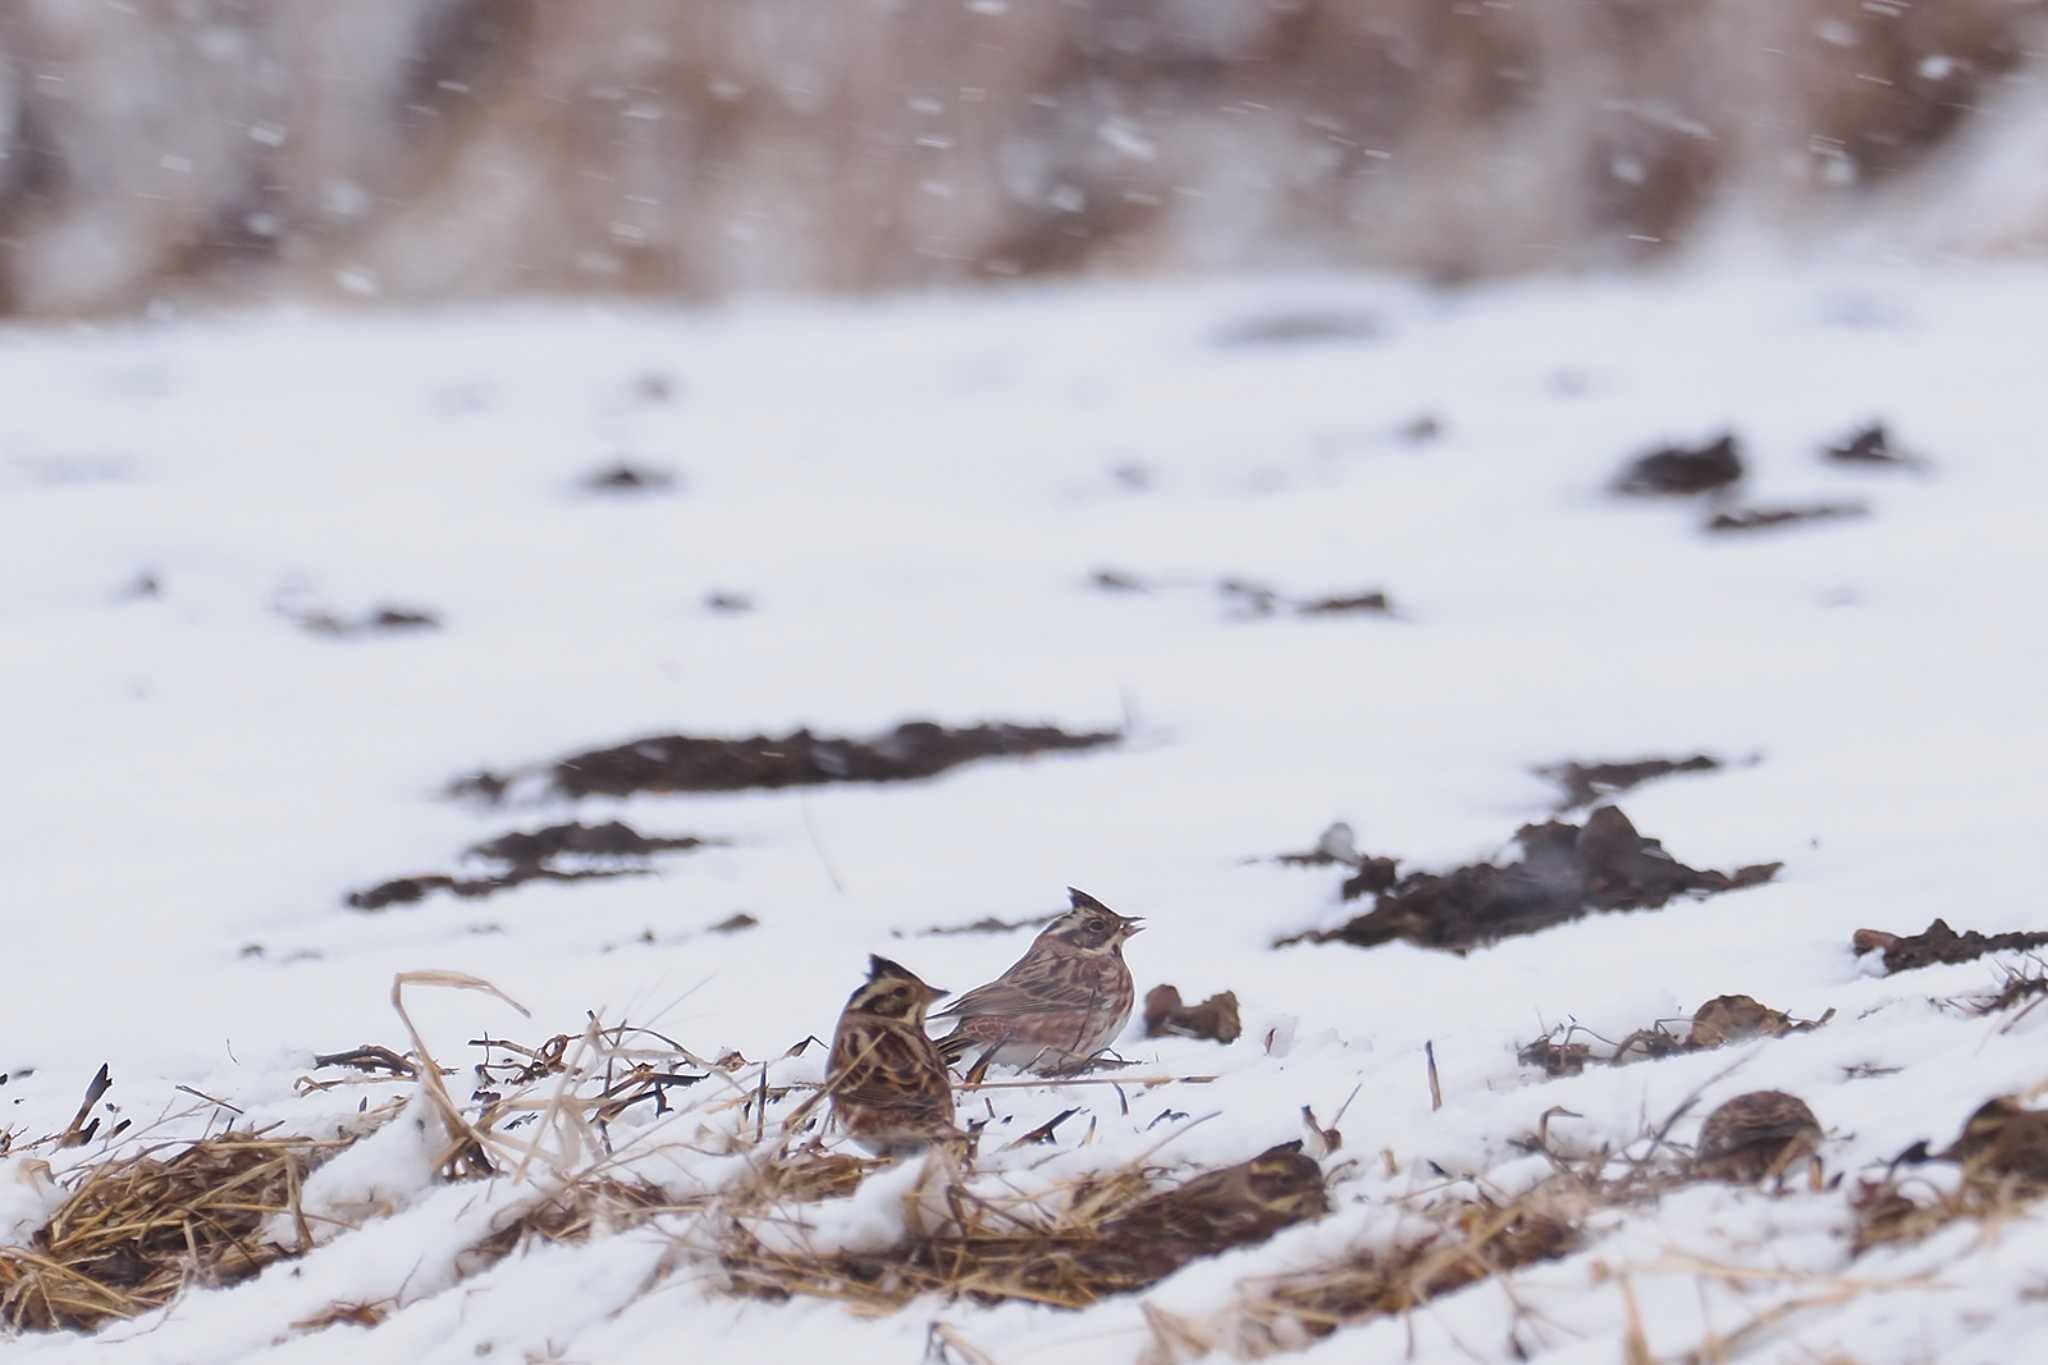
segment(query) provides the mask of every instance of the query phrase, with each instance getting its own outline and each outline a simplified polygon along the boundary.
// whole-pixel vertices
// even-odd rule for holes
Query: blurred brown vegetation
[[[582,0],[139,0],[126,4],[0,0],[0,311],[40,314],[116,311],[195,294],[234,301],[283,293],[441,300],[527,290],[709,296],[750,289],[848,291],[1087,269],[1142,271],[1262,264],[1377,265],[1448,278],[1629,261],[1695,238],[1731,216],[1777,226],[1852,215],[2025,81],[2042,0]]]

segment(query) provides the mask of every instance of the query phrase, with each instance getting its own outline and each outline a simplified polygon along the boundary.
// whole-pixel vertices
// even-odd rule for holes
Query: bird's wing
[[[1101,994],[1099,987],[1063,974],[1019,978],[1005,977],[967,991],[939,1015],[969,1017],[983,1015],[1007,1016],[1084,1009],[1098,1002]]]

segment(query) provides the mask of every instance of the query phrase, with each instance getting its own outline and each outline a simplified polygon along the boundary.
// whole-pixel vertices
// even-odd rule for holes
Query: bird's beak
[[[928,995],[930,1000],[935,1001],[946,997],[952,994],[949,989],[927,986]]]
[[[1144,930],[1144,922],[1142,917],[1135,917],[1126,920],[1122,927],[1123,936],[1128,937]]]

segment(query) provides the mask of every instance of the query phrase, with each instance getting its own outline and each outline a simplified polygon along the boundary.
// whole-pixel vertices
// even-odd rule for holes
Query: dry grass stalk
[[[1986,1016],[2011,1010],[2025,1002],[2015,1015],[2001,1026],[2000,1033],[2010,1032],[2048,997],[2048,964],[2032,957],[2027,970],[2007,968],[2004,984],[1996,993],[1979,997],[1969,1003],[1975,1013]]]
[[[68,1196],[28,1247],[0,1249],[0,1321],[15,1330],[91,1329],[168,1305],[188,1285],[222,1286],[239,1282],[316,1244],[315,1218],[301,1207],[302,1185],[311,1171],[403,1107],[396,1100],[332,1139],[227,1131],[188,1141],[165,1141],[88,1161],[74,1176]],[[455,973],[415,972],[394,979],[391,999],[414,1044],[408,1059],[381,1047],[322,1057],[323,1064],[376,1067],[425,1091],[450,1136],[438,1167],[448,1179],[508,1172],[521,1181],[532,1171],[545,1192],[473,1250],[488,1265],[529,1237],[568,1242],[642,1218],[668,1202],[656,1187],[617,1174],[603,1126],[626,1108],[669,1087],[706,1079],[658,1069],[685,1049],[630,1048],[625,1040],[642,1031],[588,1025],[581,1038],[559,1038],[528,1054],[521,1090],[492,1096],[472,1118],[448,1091],[444,1075],[404,1008],[404,989],[424,985],[486,992],[519,1007],[487,982]],[[98,1126],[88,1113],[110,1084],[103,1066],[69,1127],[27,1147],[61,1150],[83,1144]],[[377,1321],[389,1305],[340,1303],[307,1323],[307,1330],[338,1321]],[[282,1246],[265,1235],[282,1215],[297,1232]],[[839,1177],[809,1171],[806,1193],[830,1189]],[[234,1107],[205,1096],[209,1115]]]
[[[1452,1200],[1426,1213],[1438,1226],[1434,1231],[1389,1249],[1357,1251],[1327,1266],[1245,1284],[1231,1313],[1238,1352],[1255,1358],[1297,1348],[1359,1321],[1407,1313],[1444,1295],[1534,1263],[1556,1259],[1583,1244],[1585,1218],[1595,1205],[1582,1193],[1554,1180],[1502,1205],[1486,1198]]]

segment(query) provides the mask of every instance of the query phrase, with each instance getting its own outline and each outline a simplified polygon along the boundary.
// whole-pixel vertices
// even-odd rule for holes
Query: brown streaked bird
[[[1119,1229],[1143,1233],[1145,1240],[1158,1244],[1178,1242],[1208,1243],[1212,1250],[1262,1241],[1285,1226],[1323,1216],[1330,1209],[1320,1164],[1302,1152],[1300,1140],[1277,1145],[1246,1161],[1199,1176],[1174,1189],[1152,1196],[1115,1220]]]
[[[939,1042],[941,1053],[950,1063],[972,1052],[1044,1075],[1077,1069],[1117,1037],[1131,1016],[1135,995],[1132,977],[1122,955],[1122,944],[1142,927],[1141,919],[1121,916],[1085,893],[1068,887],[1071,908],[1040,933],[1023,956],[994,981],[967,992],[935,1017],[956,1019],[954,1030]]]
[[[1809,1106],[1795,1096],[1775,1090],[1750,1092],[1734,1097],[1711,1112],[1703,1124],[1694,1159],[1694,1171],[1706,1177],[1747,1183],[1778,1176],[1802,1159],[1810,1161],[1813,1181],[1818,1188],[1820,1177],[1818,1150],[1824,1133]]]
[[[934,1141],[963,1136],[953,1126],[954,1109],[950,1074],[925,1029],[928,1006],[949,993],[932,987],[894,961],[870,955],[868,980],[850,996],[837,1024],[826,1079],[834,1113],[843,1128],[868,1150],[885,1157],[918,1151]]]
[[[1146,1287],[1198,1259],[1231,1249],[1262,1243],[1286,1227],[1323,1216],[1330,1207],[1320,1166],[1301,1151],[1297,1140],[1274,1147],[1242,1163],[1208,1173],[1147,1198],[1102,1224],[1093,1242],[1066,1253],[1107,1292]]]
[[[1970,1116],[1956,1142],[1937,1158],[1976,1165],[1995,1174],[2013,1176],[2037,1182],[2048,1181],[2048,1111],[2028,1110],[2014,1097],[1997,1097],[1983,1104]]]

